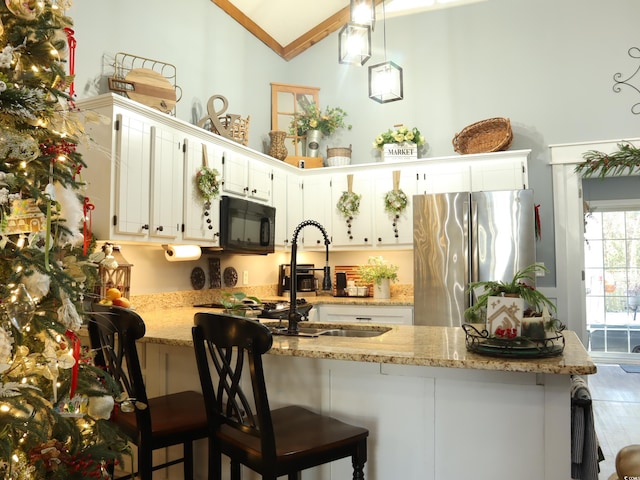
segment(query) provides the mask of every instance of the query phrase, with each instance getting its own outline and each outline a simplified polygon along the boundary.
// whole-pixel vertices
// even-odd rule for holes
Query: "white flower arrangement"
[[[353,192],[344,191],[341,196],[336,206],[339,211],[344,218],[348,219],[358,214],[360,205],[361,195],[357,194]]]
[[[401,214],[406,208],[408,204],[408,195],[400,189],[392,190],[386,193],[384,198],[385,210],[386,211],[395,215]]]
[[[383,149],[385,144],[412,142],[419,146],[423,145],[426,141],[425,138],[416,127],[410,129],[400,124],[397,129],[393,130],[389,129],[389,130],[378,135],[373,142],[373,147],[379,150]]]

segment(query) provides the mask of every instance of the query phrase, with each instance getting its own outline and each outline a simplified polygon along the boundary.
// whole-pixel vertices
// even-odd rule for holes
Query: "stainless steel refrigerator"
[[[464,321],[464,312],[474,297],[466,292],[471,281],[496,280],[510,280],[516,271],[535,262],[535,222],[533,190],[519,190],[514,191],[472,192],[417,195],[413,197],[414,247],[414,324],[421,325],[460,326]]]

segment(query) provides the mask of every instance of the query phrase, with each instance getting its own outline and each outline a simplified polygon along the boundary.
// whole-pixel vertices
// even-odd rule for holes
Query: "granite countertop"
[[[575,333],[571,331],[562,332],[565,338],[565,348],[562,355],[548,358],[531,359],[502,358],[480,355],[466,350],[464,329],[457,327],[447,327],[388,325],[389,331],[379,336],[363,338],[323,336],[314,338],[281,336],[275,335],[270,354],[277,355],[391,364],[519,372],[551,374],[574,374],[583,375],[596,373],[596,367]],[[177,346],[192,346],[191,328],[195,313],[214,310],[188,307],[157,310],[148,310],[140,314],[146,323],[147,331],[142,341]],[[371,325],[354,324],[350,328],[371,328]],[[314,326],[325,325],[314,321],[300,326]],[[342,323],[339,328],[346,327]]]

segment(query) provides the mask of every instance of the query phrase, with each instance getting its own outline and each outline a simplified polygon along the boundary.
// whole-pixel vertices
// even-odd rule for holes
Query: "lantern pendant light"
[[[371,28],[367,25],[363,25],[352,23],[348,23],[339,31],[339,63],[344,64],[356,64],[363,65],[371,57]]]
[[[379,103],[386,103],[403,99],[403,72],[401,67],[391,61],[387,61],[386,50],[386,17],[384,1],[382,2],[383,14],[383,45],[385,62],[375,65],[369,66],[369,97]]]
[[[350,22],[361,25],[368,25],[373,32],[375,25],[375,0],[350,0]]]

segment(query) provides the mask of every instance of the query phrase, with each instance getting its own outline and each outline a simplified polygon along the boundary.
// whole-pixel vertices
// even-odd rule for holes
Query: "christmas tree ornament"
[[[10,365],[8,362],[11,356],[14,340],[10,330],[7,330],[0,325],[0,373],[1,373],[8,369]]]
[[[20,283],[11,292],[9,298],[5,300],[5,311],[9,319],[15,328],[20,331],[32,320],[36,307],[35,303],[29,294],[24,284]]]
[[[78,331],[82,325],[82,319],[79,315],[75,306],[66,292],[62,291],[60,293],[62,305],[57,309],[58,318],[59,322],[71,331]]]
[[[30,296],[34,299],[39,299],[45,297],[49,293],[51,281],[51,277],[38,271],[34,271],[31,275],[22,275],[21,280]]]
[[[35,20],[43,12],[44,8],[45,2],[41,0],[5,0],[5,3],[10,12],[17,17],[23,20]]]
[[[88,409],[87,413],[92,417],[98,419],[103,419],[108,420],[115,404],[113,396],[108,395],[103,395],[105,396],[90,397],[88,401]]]

